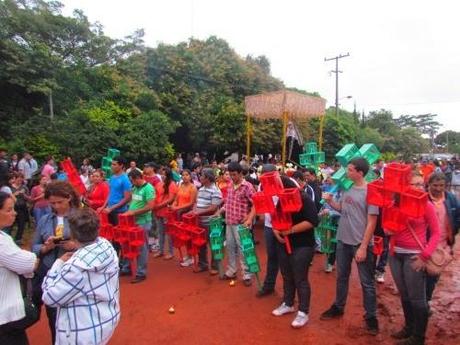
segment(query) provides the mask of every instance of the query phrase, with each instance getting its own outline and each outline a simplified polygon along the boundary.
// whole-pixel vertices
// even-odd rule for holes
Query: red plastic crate
[[[281,208],[283,212],[297,212],[301,209],[302,205],[302,201],[300,191],[298,188],[287,188],[282,191],[282,192],[278,194],[281,205]]]
[[[164,211],[164,217],[166,221],[166,223],[170,222],[178,220],[177,219],[177,214],[176,212],[171,210],[172,209],[166,209],[168,210]]]
[[[102,225],[99,230],[99,236],[104,238],[110,241],[113,240],[114,236],[113,226],[109,224],[105,224],[107,225]]]
[[[188,224],[193,225],[197,225],[198,220],[196,214],[191,213],[187,213],[181,216],[183,217],[181,218],[182,222]]]
[[[128,242],[129,240],[125,231],[124,230],[125,227],[119,226],[115,226],[113,227],[114,241],[121,243]]]
[[[138,257],[140,253],[140,246],[130,244],[129,242],[123,242],[121,245],[122,253],[122,257],[123,257],[130,260],[134,259]]]
[[[409,184],[411,176],[411,169],[410,165],[395,163],[389,163],[384,169],[384,188],[387,190],[399,193],[403,192]]]
[[[291,229],[292,225],[292,223],[291,214],[289,213],[284,212],[278,208],[277,208],[275,212],[272,215],[272,225],[273,229],[275,229],[279,231],[287,231]]]
[[[373,253],[378,256],[382,254],[383,252],[383,237],[379,236],[374,236],[374,240]]]
[[[382,207],[388,207],[392,205],[394,200],[394,193],[390,191],[384,189],[384,182],[381,180],[375,180],[367,185],[367,204]]]
[[[131,245],[136,246],[142,246],[145,242],[145,231],[140,227],[131,227],[133,228],[129,228],[128,235],[129,241]]]
[[[109,225],[108,213],[103,212],[102,211],[99,215],[100,226]]]
[[[263,192],[257,192],[253,194],[252,199],[255,209],[257,214],[272,213],[275,211],[275,205],[274,207],[272,196],[268,195]]]
[[[134,216],[130,215],[119,214],[118,217],[120,227],[121,226],[131,227],[135,226],[135,221]]]
[[[406,218],[400,211],[397,207],[391,206],[393,207],[384,208],[382,214],[382,227],[385,232],[392,233],[400,232],[406,229]]]
[[[282,191],[283,189],[283,185],[279,174],[278,171],[272,171],[274,172],[269,172],[262,174],[259,178],[260,181],[262,186],[262,190],[266,195],[270,195],[271,196],[276,195]]]
[[[65,160],[61,161],[61,168],[65,171],[67,172],[75,169],[75,168],[71,160],[71,159],[67,158],[69,159],[63,159]]]
[[[191,241],[193,246],[200,247],[206,244],[207,242],[206,230],[204,228],[196,227],[191,231]]]
[[[428,194],[420,190],[413,188],[408,188],[405,192],[401,193],[400,204],[400,211],[405,215],[416,218],[422,217],[425,213],[428,200]]]

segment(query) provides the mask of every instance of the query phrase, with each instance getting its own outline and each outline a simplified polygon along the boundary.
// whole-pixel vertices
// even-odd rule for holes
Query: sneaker
[[[397,332],[391,334],[391,336],[392,338],[400,340],[405,339],[411,336],[411,332],[409,328],[405,327],[404,328]]]
[[[293,306],[288,306],[283,302],[280,306],[272,311],[272,314],[275,316],[281,316],[285,314],[294,312],[295,310]]]
[[[219,271],[215,269],[210,269],[209,272],[209,274],[213,276],[219,274]]]
[[[385,282],[384,277],[384,272],[379,272],[378,270],[375,274],[375,279],[378,283],[382,283],[381,284]]]
[[[294,328],[300,328],[304,326],[308,321],[309,319],[308,314],[305,313],[301,311],[298,311],[296,316],[291,325]]]
[[[327,264],[325,270],[326,273],[331,273],[333,270],[333,265],[329,264]]]
[[[249,279],[243,279],[243,283],[246,287],[250,287],[252,285],[252,281],[249,277]]]
[[[340,309],[334,304],[326,311],[321,314],[320,319],[321,320],[327,320],[336,318],[340,317],[344,314],[343,310]]]
[[[372,335],[376,335],[379,333],[379,329],[378,322],[377,318],[373,317],[374,318],[366,319],[366,328],[369,334]]]
[[[183,267],[188,267],[193,265],[193,259],[189,257],[189,258],[184,259],[181,263],[180,261],[180,266]]]

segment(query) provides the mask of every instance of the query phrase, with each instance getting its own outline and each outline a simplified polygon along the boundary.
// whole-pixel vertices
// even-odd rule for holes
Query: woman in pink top
[[[428,260],[438,244],[440,231],[439,224],[433,204],[428,202],[424,216],[419,218],[408,218],[408,225],[413,229],[420,241],[424,245],[423,249],[419,246],[411,231],[408,229],[393,235],[394,247],[394,255],[391,256],[389,262],[393,278],[401,296],[401,300],[405,322],[404,327],[399,331],[393,334],[392,337],[401,340],[396,344],[413,345],[425,344],[424,343],[428,320],[428,305],[426,299],[426,281],[425,262]],[[411,183],[412,187],[423,190],[424,184],[423,176],[417,174],[412,176]],[[427,241],[427,235],[429,232],[429,241]]]
[[[31,191],[30,199],[33,203],[33,214],[35,221],[35,225],[37,225],[42,216],[46,214],[51,213],[51,209],[47,200],[44,195],[45,188],[49,180],[45,175],[40,178],[39,184],[33,187]]]
[[[40,175],[45,176],[49,179],[50,179],[51,175],[55,173],[56,171],[55,167],[54,166],[54,161],[52,157],[50,156],[46,158],[45,164]]]

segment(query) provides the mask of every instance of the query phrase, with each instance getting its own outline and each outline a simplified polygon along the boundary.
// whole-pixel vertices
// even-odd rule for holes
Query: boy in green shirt
[[[123,214],[127,215],[131,215],[135,216],[135,223],[144,230],[144,244],[137,259],[137,270],[135,278],[130,283],[138,283],[146,280],[148,252],[148,235],[152,225],[152,211],[155,201],[155,190],[152,185],[144,180],[141,172],[134,169],[128,175],[133,186],[131,200],[128,211]],[[121,275],[130,275],[129,261],[122,266]]]

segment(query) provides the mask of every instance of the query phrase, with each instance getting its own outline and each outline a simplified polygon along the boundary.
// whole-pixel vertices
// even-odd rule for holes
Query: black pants
[[[277,250],[280,269],[283,279],[284,296],[283,299],[284,303],[288,306],[293,306],[296,290],[298,298],[299,304],[298,310],[308,314],[309,312],[311,290],[308,278],[309,267],[313,257],[314,251],[314,247],[302,247],[292,248],[292,254],[289,255],[286,251],[285,245],[278,242],[277,245]]]
[[[7,323],[7,325],[4,325],[0,326],[0,344],[11,345],[27,345],[29,344],[27,336],[25,330],[14,330],[9,328]]]
[[[17,208],[14,209],[17,213],[15,221],[15,223],[17,227],[17,231],[15,236],[15,240],[18,241],[22,240],[22,239],[26,224],[29,218],[29,212],[27,208],[28,207],[21,207]]]

